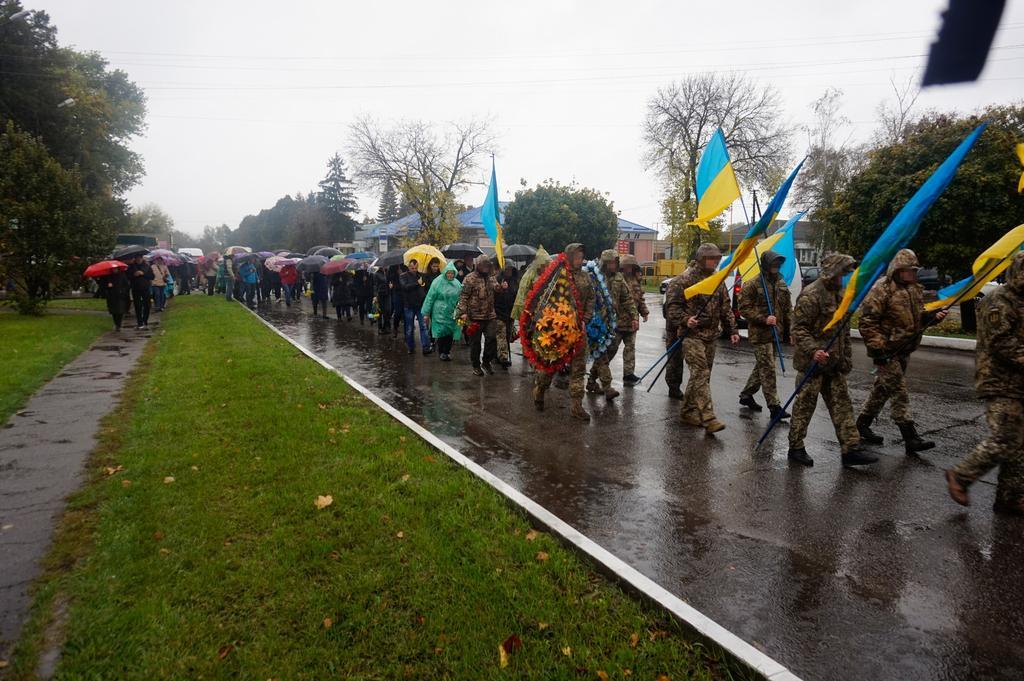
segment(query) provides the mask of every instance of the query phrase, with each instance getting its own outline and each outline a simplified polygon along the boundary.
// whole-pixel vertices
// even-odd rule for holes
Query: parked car
[[[820,267],[816,266],[806,266],[801,268],[802,286],[805,287],[820,277]]]
[[[918,281],[926,291],[937,291],[945,286],[936,268],[923,268],[918,271]]]
[[[659,288],[660,293],[663,295],[666,293],[669,280],[671,279],[667,278],[662,280],[660,285]]]

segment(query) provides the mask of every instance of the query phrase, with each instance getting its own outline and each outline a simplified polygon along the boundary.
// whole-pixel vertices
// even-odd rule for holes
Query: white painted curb
[[[345,375],[320,357],[286,335],[246,306],[242,305],[261,322],[279,336],[326,369],[341,377],[345,382],[425,441],[488,484],[548,529],[570,543],[627,585],[670,612],[702,637],[722,648],[742,663],[770,681],[800,681],[800,679],[779,663],[689,605],[609,552],[545,508],[488,471],[386,402],[374,393]]]
[[[951,337],[923,335],[920,345],[922,347],[939,348],[971,352],[975,352],[976,348],[976,340],[972,339]],[[861,339],[860,332],[856,329],[851,329],[851,337]]]

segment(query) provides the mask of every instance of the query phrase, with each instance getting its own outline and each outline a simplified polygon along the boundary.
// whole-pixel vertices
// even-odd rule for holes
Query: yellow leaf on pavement
[[[315,506],[318,510],[322,510],[333,503],[333,497],[330,495],[319,495],[315,500]]]

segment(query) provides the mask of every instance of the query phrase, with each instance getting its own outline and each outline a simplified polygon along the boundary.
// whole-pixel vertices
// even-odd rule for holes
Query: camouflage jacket
[[[981,398],[998,397],[1024,400],[1024,295],[1005,285],[983,298],[979,309],[975,383],[978,394]],[[1015,258],[1022,263],[1020,269],[1024,270],[1024,253]]]
[[[797,371],[806,371],[813,362],[814,351],[824,348],[835,332],[835,327],[827,331],[822,330],[831,320],[840,303],[843,293],[842,289],[833,290],[827,287],[828,279],[819,278],[802,291],[796,302],[791,330],[794,347],[794,364]],[[819,369],[824,373],[833,375],[849,373],[852,368],[852,353],[849,326],[844,324],[842,333],[828,351],[830,357],[827,363]]]
[[[697,295],[690,299],[685,298],[685,289],[707,278],[694,263],[680,275],[671,280],[666,292],[665,312],[666,322],[666,338],[671,339],[683,335],[709,342],[716,340],[724,330],[730,335],[736,333],[736,324],[729,297],[724,284],[719,286],[711,296]],[[692,330],[687,327],[688,320],[699,313],[698,326]]]
[[[649,310],[645,302],[645,293],[640,280],[635,277],[631,276],[625,278],[640,317],[645,317],[649,315]]]
[[[593,315],[595,304],[595,296],[592,285],[590,275],[585,271],[581,269],[572,272],[574,280],[579,297],[581,306],[582,320],[584,324],[588,323]]]
[[[494,303],[495,294],[500,286],[495,275],[483,276],[474,271],[465,277],[454,315],[457,318],[466,313],[470,320],[488,320],[496,318]]]
[[[765,321],[769,315],[767,300],[761,276],[749,278],[743,283],[739,298],[738,306],[740,313],[748,322],[748,335],[750,342],[760,344],[773,342],[772,333]],[[776,318],[780,343],[789,333],[791,327],[792,307],[789,289],[782,277],[777,275],[765,274],[773,312]]]
[[[917,348],[925,327],[926,314],[924,310],[923,287],[919,284],[900,284],[890,276],[876,282],[865,298],[860,308],[861,314],[858,328],[866,347],[869,357],[877,358],[896,354],[907,356]]]
[[[617,324],[617,330],[626,331],[632,331],[632,324],[639,321],[636,303],[625,277],[619,271],[611,275],[604,273],[616,314]]]

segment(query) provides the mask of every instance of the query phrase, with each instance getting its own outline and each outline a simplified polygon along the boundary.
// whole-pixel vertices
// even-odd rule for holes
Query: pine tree
[[[398,198],[393,185],[390,182],[386,182],[383,189],[377,213],[377,223],[390,223],[402,217],[399,211],[399,207]]]
[[[319,184],[320,191],[317,197],[318,203],[329,219],[332,229],[332,234],[335,239],[341,241],[349,241],[353,238],[356,221],[352,217],[358,210],[353,189],[354,183],[347,178],[344,160],[336,153],[328,160],[328,173]]]

